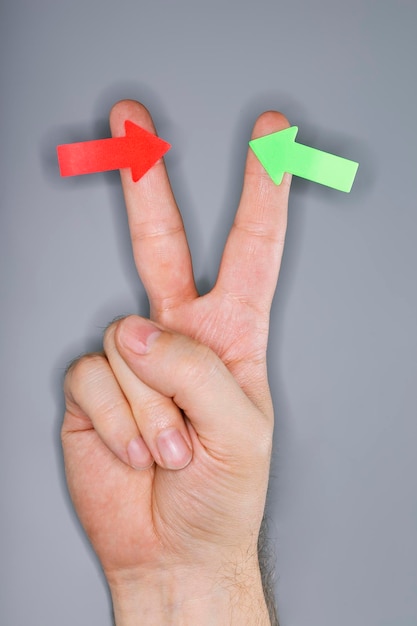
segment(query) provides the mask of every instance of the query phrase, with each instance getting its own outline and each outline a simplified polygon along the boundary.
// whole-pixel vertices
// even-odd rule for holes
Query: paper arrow
[[[358,163],[297,143],[294,142],[299,128],[295,126],[250,141],[249,145],[269,175],[276,184],[280,184],[284,173],[285,172],[346,192],[350,192],[358,167]]]
[[[131,168],[132,178],[135,183],[170,149],[170,144],[161,139],[130,121],[125,120],[125,136],[63,145],[57,147],[58,158],[61,176],[73,176],[124,168]]]

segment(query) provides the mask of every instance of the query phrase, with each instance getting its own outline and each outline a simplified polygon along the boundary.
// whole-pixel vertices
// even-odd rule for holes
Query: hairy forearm
[[[140,577],[134,577],[123,580],[109,578],[116,626],[207,626],[279,626],[274,590],[274,557],[268,533],[267,519],[264,515],[259,534],[257,548],[257,558],[250,559],[250,562],[235,563],[233,567],[220,568],[220,573],[213,574],[200,568],[191,573],[188,569],[165,570],[161,569],[150,571]]]
[[[258,539],[258,556],[263,590],[265,601],[268,611],[271,626],[279,626],[278,614],[275,600],[274,585],[274,575],[275,565],[271,547],[270,539],[268,533],[267,517],[264,514]]]
[[[261,576],[259,571],[250,570],[233,575],[221,576],[216,582],[209,575],[196,571],[192,577],[185,576],[180,572],[159,572],[154,576],[143,577],[140,581],[115,585],[111,589],[116,626],[201,626],[271,626],[268,610],[262,588]]]

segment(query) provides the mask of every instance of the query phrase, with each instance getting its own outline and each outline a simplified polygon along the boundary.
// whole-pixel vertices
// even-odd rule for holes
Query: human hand
[[[191,263],[182,223],[161,161],[137,183],[132,183],[129,172],[121,171],[136,264],[151,303],[151,317],[164,331],[153,344],[149,354],[134,358],[124,342],[125,332],[140,320],[134,317],[112,324],[105,335],[105,355],[85,356],[70,369],[66,382],[67,410],[62,431],[68,483],[78,513],[100,559],[109,582],[120,624],[132,624],[139,604],[142,623],[163,624],[161,596],[146,609],[154,588],[170,592],[168,623],[174,623],[173,614],[179,606],[184,624],[184,613],[206,604],[216,607],[215,624],[250,623],[237,614],[239,603],[235,603],[236,621],[221,620],[219,611],[231,588],[242,590],[238,595],[261,607],[256,544],[264,507],[270,457],[273,417],[266,372],[266,350],[270,304],[275,288],[284,243],[289,176],[276,188],[253,154],[249,151],[241,202],[225,249],[217,283],[210,293],[198,298],[192,274]],[[151,130],[153,125],[145,108],[128,100],[115,106],[110,117],[113,135],[122,135],[125,118]],[[192,447],[191,454],[164,462],[156,437],[176,429]],[[264,135],[289,125],[279,113],[266,113],[258,119],[253,136]],[[146,443],[141,461],[132,463],[134,449],[141,450],[136,438],[141,433]],[[208,605],[197,623],[211,623]],[[140,473],[129,465],[144,467],[155,459],[156,464]],[[188,462],[187,467],[176,473],[166,467],[181,468]],[[149,610],[149,622],[144,621],[144,610]]]

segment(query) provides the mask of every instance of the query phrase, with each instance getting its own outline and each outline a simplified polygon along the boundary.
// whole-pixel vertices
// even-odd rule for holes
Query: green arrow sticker
[[[285,172],[346,192],[350,193],[359,164],[355,162],[300,144],[294,141],[298,131],[298,127],[294,126],[250,141],[249,145],[275,184],[280,185]]]

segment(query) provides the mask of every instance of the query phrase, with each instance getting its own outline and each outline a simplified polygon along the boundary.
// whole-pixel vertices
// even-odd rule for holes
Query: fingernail
[[[132,316],[124,319],[119,328],[119,340],[122,345],[136,354],[141,355],[148,353],[153,343],[161,333],[159,329],[149,321],[142,318]]]
[[[153,458],[142,437],[138,435],[138,437],[130,441],[128,445],[127,450],[129,461],[132,467],[139,470],[147,469],[152,466],[153,462]]]
[[[192,458],[192,451],[181,434],[177,429],[167,429],[158,436],[156,440],[156,444],[165,468],[170,469],[182,469],[188,465]]]

